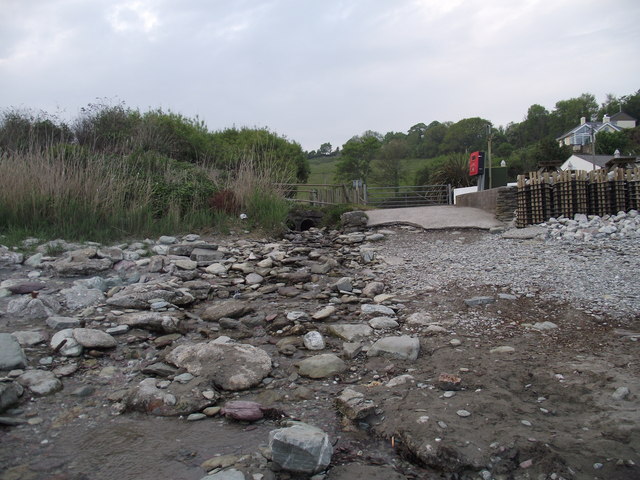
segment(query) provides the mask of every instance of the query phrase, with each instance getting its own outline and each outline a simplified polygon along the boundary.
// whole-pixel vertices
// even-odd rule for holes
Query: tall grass
[[[247,214],[249,224],[255,227],[259,227],[271,232],[277,232],[283,229],[291,206],[285,197],[284,184],[292,183],[296,177],[296,173],[292,168],[284,169],[273,156],[256,156],[249,150],[241,158],[233,175],[228,178],[225,187],[233,193],[237,204],[243,212]]]
[[[215,191],[226,189],[231,191],[240,209],[248,218],[244,225],[274,233],[282,231],[290,208],[282,190],[277,184],[290,183],[295,176],[293,169],[286,170],[272,158],[263,156],[258,158],[249,151],[241,158],[235,170],[226,173],[185,162],[181,162],[150,152],[128,155],[91,154],[85,149],[67,145],[63,148],[36,149],[25,152],[6,152],[0,155],[0,233],[8,237],[31,236],[105,242],[124,238],[181,233],[209,228],[227,230],[240,220],[210,209],[209,200]]]
[[[0,156],[0,229],[5,232],[23,230],[44,237],[61,237],[71,240],[87,239],[101,241],[140,235],[183,231],[212,225],[213,213],[206,207],[206,200],[176,195],[169,190],[172,182],[185,186],[184,179],[179,178],[181,173],[167,162],[157,162],[153,171],[143,167],[131,157],[124,156],[88,155],[80,151],[57,149],[34,150],[23,153],[5,153]],[[158,192],[158,185],[164,185],[169,192]],[[203,170],[198,175],[207,175]]]

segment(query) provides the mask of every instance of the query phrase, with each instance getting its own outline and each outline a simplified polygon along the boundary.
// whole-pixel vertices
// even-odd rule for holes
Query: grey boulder
[[[167,360],[180,368],[184,368],[193,375],[204,377],[224,390],[233,391],[245,390],[257,385],[271,372],[272,364],[270,356],[263,350],[248,344],[221,343],[213,341],[191,345],[181,345],[177,347],[167,356]]]
[[[328,326],[328,332],[333,335],[345,341],[350,342],[368,337],[373,334],[373,329],[369,325],[357,324],[336,324]]]
[[[108,258],[88,258],[88,256],[82,254],[74,255],[73,254],[55,261],[52,265],[52,267],[58,274],[68,276],[87,276],[102,272],[111,268],[113,264],[112,260]]]
[[[420,350],[420,344],[418,338],[414,338],[406,335],[401,336],[385,337],[375,342],[370,348],[367,353],[368,357],[383,356],[387,356],[393,358],[404,360],[416,360]]]
[[[345,388],[336,399],[336,405],[338,409],[344,416],[350,420],[357,420],[365,418],[375,412],[376,406],[371,400],[366,400],[364,394],[350,388]]]
[[[23,388],[19,383],[13,382],[0,382],[0,414],[6,410],[10,407],[18,403],[19,399],[23,392]]]
[[[174,333],[179,331],[181,323],[180,319],[174,317],[163,313],[153,312],[140,313],[128,314],[118,318],[119,325],[125,325],[131,328],[140,328],[156,332],[165,333]]]
[[[61,310],[61,306],[56,300],[48,296],[42,295],[36,299],[29,296],[24,296],[10,301],[7,307],[7,313],[23,318],[39,319],[43,319],[56,314]]]
[[[0,370],[9,370],[17,368],[24,368],[27,364],[27,358],[18,341],[13,335],[6,333],[0,333]]]
[[[347,370],[347,366],[344,361],[334,354],[319,354],[305,359],[299,362],[298,366],[300,375],[303,376],[317,379],[331,377]]]
[[[225,470],[208,475],[202,478],[201,480],[246,480],[245,474],[240,471],[233,468]]]
[[[161,299],[172,304],[181,306],[193,303],[195,299],[187,289],[179,289],[172,285],[163,283],[147,283],[145,284],[134,284],[128,286],[108,299],[106,303],[111,306],[122,308],[145,309],[150,309],[150,301]]]
[[[206,321],[217,321],[223,318],[237,318],[252,312],[253,308],[245,302],[238,300],[228,300],[226,301],[218,302],[206,308],[200,317]]]
[[[23,386],[28,388],[33,393],[40,396],[44,396],[58,391],[62,389],[62,384],[52,372],[41,370],[29,370],[17,378],[17,381]]]
[[[89,288],[84,285],[75,285],[72,287],[61,291],[65,298],[67,308],[72,311],[87,307],[98,303],[104,301],[105,297],[101,290],[93,288]]]
[[[71,327],[60,331],[53,335],[50,342],[50,347],[64,356],[78,356],[83,352],[83,348],[75,338]]]
[[[96,348],[100,349],[107,348],[114,348],[117,344],[116,340],[110,335],[98,329],[80,328],[76,328],[72,330],[73,336],[79,344],[86,348]]]
[[[269,446],[271,450],[273,462],[285,470],[293,472],[311,474],[325,470],[330,464],[333,451],[328,435],[320,429],[303,423],[299,423],[290,427],[274,430],[269,433]]]

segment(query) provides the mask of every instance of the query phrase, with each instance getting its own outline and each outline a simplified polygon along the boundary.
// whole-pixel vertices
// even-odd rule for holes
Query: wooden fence
[[[521,228],[527,225],[541,223],[552,217],[562,216],[571,218],[577,213],[601,216],[640,208],[640,168],[631,169],[615,168],[609,171],[602,169],[589,172],[583,171],[568,171],[539,173],[531,172],[528,176],[520,175],[517,179],[517,215],[516,226]]]

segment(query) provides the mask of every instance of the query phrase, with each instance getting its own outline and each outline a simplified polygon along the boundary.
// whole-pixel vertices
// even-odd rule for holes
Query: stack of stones
[[[498,189],[495,215],[497,220],[506,223],[511,222],[515,217],[515,212],[517,208],[517,187],[502,187]]]
[[[576,214],[573,219],[564,217],[552,218],[540,225],[547,227],[546,237],[553,240],[582,241],[586,242],[599,239],[619,240],[623,239],[640,238],[640,213],[635,210],[631,210],[627,213],[622,211],[615,215],[598,216],[594,215]]]
[[[368,217],[364,211],[352,211],[344,213],[341,217],[341,221],[342,227],[345,233],[349,233],[358,232],[363,230],[367,227]]]

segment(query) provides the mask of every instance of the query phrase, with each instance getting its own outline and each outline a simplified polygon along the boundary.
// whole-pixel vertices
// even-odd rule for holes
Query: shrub
[[[58,119],[43,112],[35,113],[28,110],[13,109],[4,111],[0,119],[0,151],[11,152],[25,152],[31,150],[41,150],[55,144],[72,142],[73,134],[71,130],[64,122],[60,122]]]
[[[346,205],[332,205],[324,207],[322,210],[324,214],[322,218],[321,226],[324,227],[336,229],[341,227],[341,217],[344,213],[355,210],[361,210],[363,206],[358,206],[350,205],[344,204]]]
[[[214,211],[235,216],[240,213],[240,209],[234,194],[231,190],[222,190],[217,192],[210,198],[209,203],[210,206]]]
[[[469,170],[468,157],[463,154],[452,154],[439,166],[435,170],[431,178],[432,184],[439,184],[443,185],[448,184],[455,188],[471,186],[475,184],[475,180],[469,175]]]
[[[109,153],[127,153],[132,151],[135,145],[133,141],[135,128],[140,124],[140,115],[138,111],[130,109],[121,102],[114,105],[103,103],[90,104],[81,110],[81,115],[74,121],[73,130],[78,143],[96,152]]]

